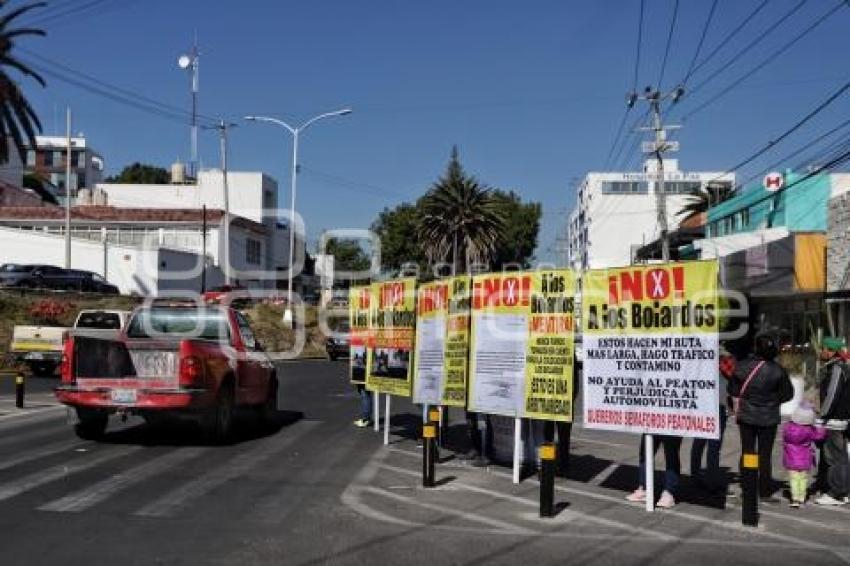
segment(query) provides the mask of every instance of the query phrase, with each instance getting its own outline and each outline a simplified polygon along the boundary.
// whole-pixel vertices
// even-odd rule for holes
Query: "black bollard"
[[[429,422],[435,426],[436,428],[435,444],[437,449],[439,449],[441,442],[441,426],[440,411],[437,409],[429,409]]]
[[[543,444],[539,447],[540,469],[540,499],[539,516],[542,518],[549,518],[554,516],[554,483],[556,463],[556,452],[554,443],[548,442]]]
[[[16,376],[15,383],[15,391],[16,397],[15,406],[18,408],[24,408],[25,386],[24,376],[22,372],[18,372]]]
[[[430,488],[435,487],[435,470],[436,448],[435,444],[436,438],[436,427],[433,423],[423,424],[423,487]]]
[[[751,454],[743,453],[741,459],[741,464],[740,468],[742,495],[742,524],[746,526],[757,527],[759,518],[758,507],[759,494],[758,490],[759,472],[759,459],[758,454]]]

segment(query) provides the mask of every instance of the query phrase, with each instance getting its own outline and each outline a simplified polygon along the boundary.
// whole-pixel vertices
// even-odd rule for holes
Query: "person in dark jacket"
[[[772,475],[772,451],[780,419],[780,405],[792,399],[794,394],[793,386],[787,373],[775,360],[778,353],[777,339],[769,334],[759,334],[755,340],[754,354],[737,364],[730,386],[732,398],[737,399],[736,418],[740,432],[742,450],[744,454],[758,453],[759,469],[759,490],[761,498],[768,499],[773,495],[775,484]]]
[[[815,502],[821,505],[841,505],[847,502],[850,489],[850,463],[848,459],[846,434],[850,420],[850,369],[841,354],[847,349],[843,338],[828,337],[822,340],[822,358],[825,362],[821,369],[819,378],[820,398],[820,416],[827,431],[826,438],[822,446],[822,460],[824,467],[823,477],[826,490]]]

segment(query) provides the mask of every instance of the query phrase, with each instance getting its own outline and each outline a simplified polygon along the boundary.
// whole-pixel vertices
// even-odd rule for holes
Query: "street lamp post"
[[[317,121],[327,118],[350,114],[352,111],[349,107],[335,111],[324,113],[313,117],[296,127],[291,126],[287,123],[279,119],[266,116],[245,116],[246,120],[272,123],[284,128],[292,134],[293,138],[291,184],[291,198],[289,230],[289,251],[287,303],[283,322],[291,327],[293,320],[292,304],[293,270],[295,239],[295,233],[294,229],[298,166],[298,147],[300,133]]]

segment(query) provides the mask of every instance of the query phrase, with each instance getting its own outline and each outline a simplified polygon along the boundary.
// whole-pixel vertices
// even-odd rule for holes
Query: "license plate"
[[[27,354],[26,359],[31,360],[43,360],[44,358],[44,354],[39,352],[33,352]]]
[[[137,391],[134,389],[115,389],[111,391],[111,399],[113,403],[120,404],[135,404],[137,400]]]

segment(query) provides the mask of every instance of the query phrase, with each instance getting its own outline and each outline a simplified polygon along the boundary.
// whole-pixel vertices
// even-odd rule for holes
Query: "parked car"
[[[326,342],[326,351],[328,356],[331,361],[335,361],[341,357],[350,357],[350,328],[347,320],[341,322],[338,327],[331,336],[327,337]]]
[[[129,311],[106,310],[81,310],[78,315],[73,327],[17,325],[13,329],[12,341],[9,350],[12,357],[16,362],[28,364],[32,374],[38,376],[52,376],[61,360],[63,349],[63,342],[69,331],[77,331],[88,336],[114,338],[125,326],[129,316]]]
[[[67,290],[119,294],[119,289],[106,281],[103,277],[90,271],[60,268],[56,266],[39,264],[26,265],[16,264],[4,264],[0,269],[0,286],[9,287],[42,288],[57,290]]]
[[[264,423],[272,423],[277,412],[278,381],[275,368],[256,339],[246,318],[236,310],[222,306],[155,305],[136,308],[126,327],[114,341],[71,334],[65,342],[61,368],[61,385],[54,390],[59,401],[75,409],[78,419],[75,430],[81,438],[97,439],[105,432],[109,415],[115,413],[140,415],[147,421],[162,421],[164,417],[177,417],[198,420],[207,434],[220,441],[226,440],[231,433],[234,411],[239,407],[253,408]]]
[[[252,301],[249,292],[245,287],[237,285],[222,285],[207,291],[202,294],[203,301],[208,304],[226,304],[235,308],[242,308],[249,305]]]

